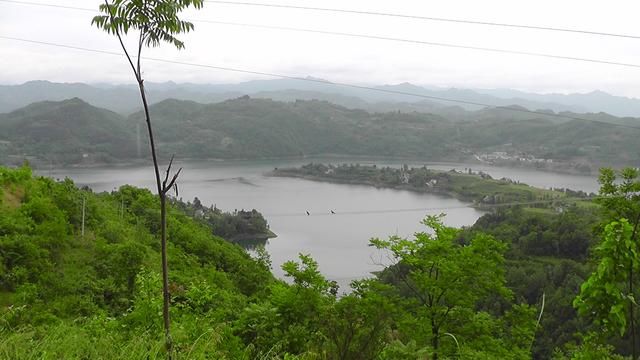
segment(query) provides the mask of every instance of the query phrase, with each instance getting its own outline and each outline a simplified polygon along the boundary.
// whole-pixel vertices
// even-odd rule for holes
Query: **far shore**
[[[206,163],[260,162],[279,161],[309,161],[330,162],[334,160],[338,162],[352,162],[361,161],[365,164],[372,164],[382,162],[396,162],[400,165],[406,163],[417,164],[463,166],[467,167],[482,166],[509,169],[524,169],[542,172],[583,176],[596,176],[598,171],[582,172],[571,166],[564,166],[560,163],[556,163],[552,168],[540,167],[531,165],[495,164],[477,161],[473,158],[441,159],[432,161],[419,158],[405,157],[388,157],[382,156],[378,157],[355,155],[331,154],[320,154],[316,155],[283,157],[245,158],[176,158],[177,162]],[[85,169],[111,167],[120,168],[143,166],[152,166],[150,159],[131,159],[133,160],[106,162],[84,162],[71,164],[51,163],[40,160],[33,160],[30,164],[36,171],[43,172],[59,169]],[[614,167],[623,167],[626,165],[619,165]],[[592,169],[597,165],[591,165]]]

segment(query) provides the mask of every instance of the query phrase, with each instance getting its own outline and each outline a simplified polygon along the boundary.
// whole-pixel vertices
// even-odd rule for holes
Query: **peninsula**
[[[298,168],[275,169],[267,175],[273,176],[301,178],[311,180],[337,183],[367,185],[383,188],[389,188],[444,195],[454,197],[462,201],[471,202],[477,207],[481,208],[516,203],[524,203],[530,206],[548,208],[570,200],[588,200],[592,194],[566,189],[540,189],[508,179],[494,179],[488,174],[481,172],[474,172],[470,169],[464,172],[454,170],[446,171],[431,170],[425,166],[416,168],[405,165],[398,168],[380,167],[373,165],[345,164],[339,165],[309,163]]]

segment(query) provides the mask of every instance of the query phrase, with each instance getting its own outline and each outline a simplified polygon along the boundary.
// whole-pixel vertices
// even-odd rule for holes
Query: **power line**
[[[119,52],[104,50],[81,47],[70,45],[55,43],[34,40],[26,39],[19,38],[0,35],[0,38],[10,40],[23,42],[57,47],[83,51],[98,53],[112,55],[121,56],[125,55]]]
[[[49,4],[36,2],[26,1],[4,0],[0,0],[0,2],[1,2],[24,5],[39,6],[45,7],[58,8],[74,10],[89,11],[94,12],[98,12],[98,10],[93,9],[61,5],[53,4]]]
[[[280,8],[329,12],[346,13],[364,15],[370,15],[411,19],[441,22],[457,23],[488,26],[503,27],[521,29],[551,31],[600,36],[636,39],[640,39],[640,36],[627,34],[594,31],[588,30],[553,27],[507,23],[471,20],[452,18],[432,17],[394,13],[330,8],[326,8],[302,6],[277,4],[259,3],[206,0],[205,2],[229,5]],[[92,9],[69,6],[39,3],[27,1],[5,0],[0,0],[0,2],[29,5],[52,7],[89,11],[96,11]]]
[[[272,77],[323,84],[329,86],[336,86],[393,94],[419,98],[492,108],[536,115],[597,123],[605,125],[635,129],[640,130],[640,127],[619,123],[614,123],[556,113],[550,113],[506,106],[497,106],[489,104],[477,102],[433,96],[402,91],[340,82],[333,82],[316,78],[292,76],[267,72],[242,69],[204,64],[192,63],[166,59],[147,57],[143,57],[144,60],[180,65],[202,68]],[[0,35],[1,39],[70,49],[74,50],[119,56],[125,56],[119,52],[88,48],[70,45],[13,37]]]
[[[278,30],[301,32],[350,37],[409,43],[432,46],[462,49],[499,53],[540,57],[565,60],[586,62],[636,68],[640,68],[640,64],[627,63],[605,60],[551,54],[494,48],[436,42],[408,39],[364,34],[360,34],[301,28],[266,25],[242,23],[204,20],[190,20],[196,22],[209,23],[227,25],[249,27]]]
[[[590,198],[562,198],[525,202],[514,202],[494,204],[458,205],[460,206],[438,207],[416,208],[382,209],[370,210],[337,211],[334,213],[312,213],[308,216],[305,212],[262,214],[265,216],[270,218],[275,217],[303,217],[326,216],[362,215],[364,215],[398,213],[421,212],[425,212],[449,210],[466,209],[468,208],[481,210],[485,209],[516,206],[540,205],[557,202],[569,202],[592,201],[601,197],[592,197]]]
[[[375,35],[349,33],[324,30],[279,26],[256,24],[196,19],[189,19],[189,21],[203,23],[248,27],[285,31],[290,31],[328,35],[356,38],[361,38],[386,41],[398,42],[440,47],[498,53],[566,60],[618,66],[636,68],[640,68],[640,64],[627,63],[615,61],[553,54],[495,48],[457,44],[391,37]],[[76,7],[11,0],[0,0],[0,2],[4,2],[27,5],[42,6],[85,11],[98,12],[92,9]]]
[[[615,196],[592,196],[584,198],[569,197],[544,200],[540,200],[524,202],[514,202],[491,204],[471,204],[455,206],[441,207],[411,208],[387,209],[365,210],[337,211],[334,213],[312,213],[308,216],[305,212],[262,214],[268,217],[301,217],[355,215],[385,214],[392,213],[424,212],[450,210],[465,209],[469,208],[479,210],[492,209],[504,207],[539,205],[553,203],[573,203],[586,201],[591,202],[596,200],[618,198],[623,198],[628,199],[628,197],[620,194]]]
[[[305,10],[328,12],[381,16],[441,22],[458,23],[491,26],[524,29],[550,31],[572,33],[601,36],[625,38],[636,39],[640,39],[640,36],[625,34],[604,32],[576,29],[528,25],[483,21],[469,20],[452,18],[432,17],[394,13],[330,8],[313,7],[305,6],[262,3],[213,0],[205,0],[206,2],[211,3],[240,6],[248,6]]]

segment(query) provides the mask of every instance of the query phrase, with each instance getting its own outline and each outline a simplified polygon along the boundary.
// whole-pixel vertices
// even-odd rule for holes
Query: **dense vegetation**
[[[591,268],[587,262],[590,245],[597,243],[595,228],[599,221],[599,212],[592,208],[581,208],[574,206],[557,215],[520,208],[500,209],[496,212],[481,217],[473,226],[462,233],[459,241],[464,242],[469,235],[478,232],[489,234],[510,245],[506,255],[506,275],[507,287],[514,292],[515,299],[528,304],[541,304],[543,295],[545,299],[545,308],[533,347],[534,358],[547,360],[556,351],[580,342],[579,334],[585,333],[591,328],[590,324],[577,316],[572,304],[580,285],[587,277]]]
[[[205,153],[208,157],[233,158],[275,157],[326,154],[427,158],[434,160],[456,160],[469,159],[472,153],[501,151],[516,155],[523,154],[554,160],[586,171],[592,164],[629,164],[638,159],[637,148],[634,140],[640,131],[577,120],[565,120],[554,117],[493,109],[469,113],[459,118],[426,113],[407,113],[395,112],[373,113],[345,108],[321,101],[299,101],[287,103],[245,97],[216,104],[194,106],[192,102],[169,100],[152,106],[152,114],[158,121],[162,141],[173,145],[168,152],[190,154]],[[621,120],[607,115],[585,115],[585,117],[616,123]],[[536,163],[528,166],[550,167],[557,168],[554,164]],[[136,121],[142,117],[140,113],[131,116],[129,121]],[[181,126],[175,125],[179,117]]]
[[[517,165],[559,170],[594,171],[598,165],[634,164],[640,159],[636,140],[639,130],[549,116],[501,110],[482,110],[455,115],[412,112],[386,112],[374,113],[346,108],[321,101],[297,101],[289,103],[243,97],[214,104],[201,104],[190,101],[166,100],[152,106],[151,110],[158,132],[159,150],[168,156],[174,153],[186,158],[253,158],[296,157],[314,155],[336,155],[414,158],[447,161],[475,160],[474,154],[507,153],[507,159],[492,160]],[[131,114],[128,118],[92,106],[78,99],[57,102],[38,103],[7,114],[0,114],[0,162],[19,161],[31,156],[42,161],[61,163],[124,161],[136,157],[136,129],[143,119],[142,113]],[[629,119],[621,119],[602,114],[587,114],[582,117],[609,122],[634,122]],[[147,137],[142,131],[141,148],[146,149]],[[105,134],[105,128],[115,130]]]
[[[551,209],[564,207],[568,202],[578,200],[587,200],[589,195],[581,191],[574,191],[567,189],[545,190],[518,183],[508,179],[494,179],[486,173],[474,173],[470,168],[467,172],[430,170],[425,165],[421,168],[411,168],[404,164],[401,168],[381,167],[355,164],[329,165],[311,163],[297,168],[283,168],[275,169],[269,175],[288,177],[298,177],[312,180],[354,184],[359,184],[439,194],[455,197],[465,201],[472,202],[479,207],[485,207],[515,203],[528,203],[532,207]]]
[[[374,278],[354,282],[350,294],[322,276],[310,255],[283,264],[288,283],[272,278],[268,255],[260,249],[252,259],[243,249],[211,234],[218,225],[206,221],[202,204],[172,201],[169,213],[171,287],[174,342],[178,358],[247,359],[444,359],[455,358],[511,359],[588,359],[615,358],[613,351],[630,354],[628,322],[616,322],[612,332],[600,332],[603,317],[578,316],[576,309],[618,300],[624,310],[627,299],[596,298],[588,289],[603,283],[589,257],[596,244],[598,258],[609,256],[599,234],[611,238],[616,222],[603,226],[609,219],[638,210],[628,196],[603,198],[603,208],[570,206],[557,213],[517,207],[501,208],[480,218],[474,226],[463,230],[445,227],[437,216],[425,219],[426,230],[410,238],[371,239],[371,245],[388,252],[393,262]],[[159,270],[158,205],[149,191],[126,186],[110,193],[94,194],[88,189],[79,189],[69,180],[58,182],[32,175],[28,167],[13,170],[0,167],[0,358],[87,359],[162,358],[164,354],[160,312],[162,304]],[[628,174],[631,186],[620,186],[611,172],[602,191],[616,196],[636,191],[637,172]],[[82,235],[82,205],[85,201],[85,227]]]
[[[177,200],[173,200],[174,206],[189,216],[210,228],[213,234],[232,242],[242,244],[263,243],[268,239],[278,236],[270,230],[267,222],[260,212],[254,209],[250,211],[242,209],[238,211],[237,209],[232,212],[225,212],[214,206],[207,207],[203,205],[197,197],[191,202],[185,202]]]
[[[0,353],[5,358],[77,358],[141,358],[162,356],[159,312],[161,303],[158,269],[157,207],[151,192],[126,186],[111,193],[96,194],[75,187],[71,181],[56,182],[46,178],[33,178],[28,167],[16,170],[2,169],[0,180],[2,184],[0,239],[1,330]],[[406,321],[427,316],[418,307],[413,317],[414,298],[391,284],[373,281],[360,281],[351,295],[337,297],[337,286],[321,276],[313,259],[301,255],[300,263],[290,262],[282,266],[293,281],[291,285],[273,279],[268,270],[268,258],[253,260],[240,248],[211,235],[208,229],[174,207],[169,214],[171,282],[176,349],[182,357],[243,358],[278,358],[287,353],[309,358],[353,358],[362,354],[371,359],[383,353],[412,355],[415,350],[429,352],[427,337],[414,335],[410,323],[396,323],[396,314]],[[502,312],[477,312],[481,323],[491,322],[496,330],[491,342],[499,345],[488,352],[505,353],[514,339],[505,338],[512,324],[500,321],[511,307],[507,306]],[[480,237],[478,251],[489,251],[493,258],[486,261],[500,268],[504,247],[490,238]],[[459,315],[477,313],[474,305],[487,295],[482,291],[472,292],[474,299],[460,303],[452,297]],[[457,349],[445,344],[441,353],[489,351],[481,345],[489,339],[481,337]],[[431,226],[447,232],[437,241],[454,251],[462,250],[452,239],[456,231],[432,222]],[[441,330],[473,333],[472,323],[450,323]],[[86,201],[86,231],[82,236],[81,202]],[[524,324],[517,325],[531,328],[533,320],[518,310]],[[526,353],[526,340],[520,343]]]
[[[19,162],[32,158],[51,163],[80,163],[84,161],[97,162],[107,162],[122,159],[135,153],[135,138],[127,128],[121,116],[109,111],[91,106],[76,98],[59,102],[48,102],[36,103],[7,114],[0,114],[0,164],[10,161]]]
[[[151,192],[126,186],[113,193],[94,194],[85,189],[77,189],[70,180],[57,183],[48,178],[33,178],[28,167],[17,170],[0,169],[1,198],[0,211],[0,332],[0,358],[105,358],[139,357],[162,351],[162,342],[158,335],[162,325],[158,312],[162,306],[159,277],[158,206]],[[172,210],[169,214],[171,284],[175,307],[173,315],[176,320],[175,344],[186,354],[190,350],[201,353],[215,343],[217,352],[231,354],[245,351],[232,335],[228,321],[251,299],[261,295],[275,281],[264,264],[253,260],[240,248],[210,234],[210,230],[177,210]],[[83,198],[86,204],[85,235],[81,235]],[[195,342],[201,334],[207,341]]]

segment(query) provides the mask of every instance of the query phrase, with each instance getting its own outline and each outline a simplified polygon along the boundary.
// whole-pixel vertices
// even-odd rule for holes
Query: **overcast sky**
[[[313,29],[562,55],[640,64],[640,40],[462,24],[434,22],[386,17],[206,3],[202,10],[186,12],[184,17],[195,21],[195,32],[182,36],[187,48],[179,52],[167,45],[147,52],[148,56],[181,61],[297,76],[312,76],[334,81],[364,84],[393,84],[403,82],[433,86],[467,88],[510,88],[541,93],[558,92],[589,92],[597,89],[618,95],[640,97],[640,69],[619,66],[393,42],[388,41],[204,23],[195,20],[223,21]],[[354,0],[259,0],[262,2],[409,14],[416,15],[590,30],[594,31],[640,35],[637,19],[640,3],[633,1],[538,0],[498,1]],[[15,84],[37,79],[61,82],[96,82],[129,83],[132,77],[124,58],[0,39],[0,84]],[[117,40],[90,26],[91,12],[16,4],[0,1],[0,35],[119,52]],[[266,77],[179,65],[161,64],[148,61],[144,65],[146,81],[160,82],[231,83]],[[30,0],[36,2],[96,9],[100,1],[88,0]]]

